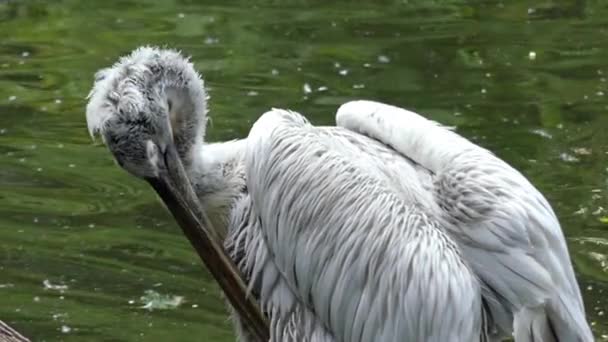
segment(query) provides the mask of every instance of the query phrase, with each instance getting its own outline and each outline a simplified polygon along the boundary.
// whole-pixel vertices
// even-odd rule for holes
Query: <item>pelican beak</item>
[[[267,342],[269,338],[269,325],[256,302],[249,296],[245,285],[236,266],[226,254],[216,233],[201,206],[196,196],[174,145],[170,143],[160,154],[157,164],[159,172],[157,176],[146,178],[170,211],[196,251],[220,286],[232,305],[239,314],[252,334],[258,338],[260,342]]]

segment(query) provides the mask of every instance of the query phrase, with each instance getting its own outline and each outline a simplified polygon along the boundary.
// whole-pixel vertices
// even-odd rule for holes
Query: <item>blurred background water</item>
[[[147,185],[118,169],[105,149],[92,143],[85,126],[84,108],[94,73],[142,43],[178,48],[189,54],[210,88],[212,120],[208,136],[212,141],[245,137],[252,122],[270,107],[287,107],[301,112],[317,124],[332,124],[336,108],[346,100],[362,98],[379,100],[417,110],[438,121],[457,128],[460,133],[492,151],[522,171],[549,198],[563,225],[586,303],[588,316],[598,340],[608,340],[608,169],[608,49],[608,3],[601,0],[486,1],[442,0],[312,1],[308,0],[242,1],[151,1],[108,0],[101,2],[69,0],[45,1],[0,1],[0,290],[0,317],[36,341],[230,341],[234,339],[219,291],[174,223]]]

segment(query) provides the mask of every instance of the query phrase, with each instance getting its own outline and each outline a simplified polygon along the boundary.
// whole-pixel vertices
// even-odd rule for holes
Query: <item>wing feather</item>
[[[248,137],[246,159],[247,188],[270,259],[291,291],[339,341],[444,341],[448,340],[479,341],[482,335],[482,308],[479,284],[469,268],[462,261],[457,245],[415,204],[406,200],[416,196],[405,196],[392,190],[390,178],[366,164],[366,154],[359,151],[359,161],[350,154],[357,150],[338,134],[311,126],[300,114],[279,110],[274,110],[263,115],[254,125]]]
[[[484,294],[496,322],[507,332],[527,324],[535,328],[525,329],[540,331],[539,325],[551,325],[543,331],[554,329],[564,341],[592,341],[592,335],[586,322],[582,299],[569,256],[565,239],[558,221],[548,202],[524,176],[491,153],[449,130],[410,111],[372,101],[355,101],[343,105],[338,111],[336,120],[338,125],[381,141],[434,173],[433,198],[435,215],[442,218],[443,225],[459,243],[465,257],[483,283]],[[518,316],[518,312],[526,308],[531,309]]]

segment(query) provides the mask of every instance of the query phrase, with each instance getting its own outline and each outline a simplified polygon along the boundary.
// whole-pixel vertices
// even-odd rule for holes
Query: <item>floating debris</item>
[[[60,329],[61,332],[65,334],[70,333],[72,329],[70,329],[72,328],[66,325],[62,325]]]
[[[535,60],[537,55],[536,56],[536,52],[532,51],[530,51],[528,55],[529,60]]]
[[[591,155],[592,152],[591,149],[583,147],[577,147],[572,149],[575,154],[580,155]]]
[[[585,213],[589,210],[588,209],[584,207],[580,207],[580,208],[572,214],[577,215],[582,215],[587,214]]]
[[[349,71],[348,69],[343,69],[339,71],[339,73],[341,76],[345,76],[348,75]]]
[[[49,290],[54,290],[62,292],[68,290],[68,286],[66,285],[60,285],[52,284],[49,279],[45,279],[43,282],[44,289]]]
[[[365,88],[365,85],[363,84],[355,84],[351,87],[353,87],[353,89],[361,89]]]
[[[248,92],[247,95],[248,96],[252,96],[250,97],[257,96],[260,94],[256,91],[252,90]]]
[[[318,93],[319,92],[323,92],[328,90],[328,87],[324,86],[321,86],[317,88]]]
[[[16,100],[18,98],[14,95],[12,95],[8,97],[8,101],[11,102]]]
[[[183,296],[168,295],[164,295],[157,292],[153,290],[146,290],[144,296],[141,297],[140,300],[144,305],[139,308],[150,310],[150,311],[155,310],[174,309],[180,306],[185,301]]]

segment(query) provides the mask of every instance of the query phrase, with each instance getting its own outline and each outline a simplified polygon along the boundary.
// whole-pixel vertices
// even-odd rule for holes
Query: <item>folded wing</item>
[[[281,110],[274,110],[263,115],[254,125],[249,135],[246,162],[247,184],[255,218],[262,233],[263,243],[281,279],[295,296],[338,341],[445,341],[449,340],[476,341],[483,340],[483,306],[477,280],[462,259],[457,245],[414,200],[419,189],[407,195],[395,190],[388,172],[379,172],[369,149],[357,148],[357,144],[372,144],[385,152],[390,150],[369,139],[364,143],[351,132],[313,127],[299,114]],[[277,281],[265,284],[262,278],[261,291],[265,291]],[[424,188],[416,178],[411,183]],[[278,317],[287,316],[290,312],[279,312]],[[413,174],[419,171],[412,167]]]
[[[546,199],[517,171],[491,153],[438,124],[410,111],[372,101],[357,101],[344,104],[337,113],[337,125],[368,136],[388,145],[434,174],[432,194],[435,215],[460,246],[466,259],[482,282],[484,297],[490,307],[493,321],[507,334],[514,328],[516,341],[592,341],[592,335],[586,322],[582,300],[559,223]]]

